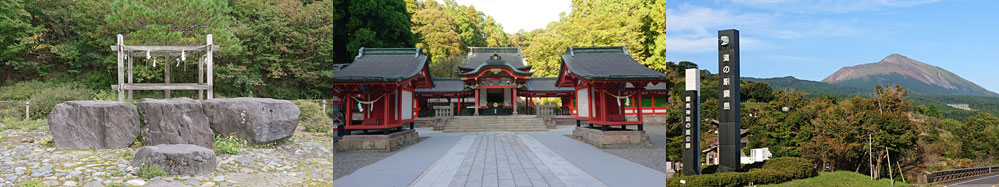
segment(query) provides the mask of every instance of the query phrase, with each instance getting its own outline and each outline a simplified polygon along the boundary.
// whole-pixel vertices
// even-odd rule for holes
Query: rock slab
[[[650,148],[652,145],[647,134],[643,131],[631,130],[617,130],[601,131],[600,129],[583,127],[576,127],[572,134],[575,139],[586,142],[599,148]]]
[[[213,132],[209,124],[208,118],[203,110],[201,102],[196,101],[189,98],[175,98],[173,99],[143,99],[138,104],[139,111],[143,118],[144,125],[141,129],[142,140],[147,145],[174,144],[192,144],[208,148],[212,148],[213,138]]]
[[[210,123],[212,129],[216,135],[225,136],[234,135],[239,138],[247,141],[248,144],[255,145],[265,144],[279,141],[291,138],[298,124],[300,112],[297,106],[290,101],[265,98],[230,98],[228,99],[214,99],[203,101],[203,106]]]
[[[136,107],[130,103],[109,101],[68,101],[55,106],[48,118],[48,122],[55,146],[61,149],[104,149],[125,148],[132,144],[135,137],[139,135],[139,119]]]
[[[214,151],[200,146],[189,144],[164,144],[153,146],[144,146],[138,150],[130,164],[132,167],[141,168],[147,165],[157,166],[168,174],[175,175],[199,175],[210,174],[216,169],[217,163]]]

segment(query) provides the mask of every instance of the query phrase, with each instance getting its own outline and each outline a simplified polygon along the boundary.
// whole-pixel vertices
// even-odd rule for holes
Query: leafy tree
[[[935,117],[939,118],[943,118],[943,116],[939,109],[938,109],[936,105],[930,105],[927,109],[925,113],[926,115]]]
[[[645,44],[647,46],[648,56],[642,63],[652,69],[661,71],[667,68],[666,57],[666,51],[667,47],[666,42],[666,0],[651,0],[653,1],[648,3],[649,11],[648,16],[643,20],[648,27],[646,35],[649,37]]]
[[[747,101],[768,102],[774,99],[773,91],[768,84],[761,82],[745,82],[741,83],[746,86],[740,86],[740,91],[741,99]]]
[[[482,24],[482,31],[484,36],[484,42],[485,46],[490,47],[504,47],[510,45],[509,38],[508,34],[503,31],[502,25],[498,24],[492,16],[487,16]]]
[[[533,40],[524,50],[524,56],[531,59],[530,63],[534,66],[535,76],[556,76],[560,66],[561,56],[569,46],[627,46],[630,54],[639,62],[644,62],[648,55],[646,45],[648,37],[645,31],[647,27],[645,20],[649,15],[646,1],[639,0],[607,1],[573,0],[571,5],[572,11],[568,14],[562,14],[560,21],[550,23],[543,34],[536,35]]]
[[[455,77],[460,59],[456,62],[455,56],[461,55],[462,51],[462,45],[461,36],[455,31],[454,22],[451,17],[444,11],[442,6],[435,1],[419,1],[419,10],[413,14],[413,32],[418,37],[419,41],[415,46],[423,49],[425,54],[430,58],[432,69],[431,74],[436,77]]]
[[[964,120],[964,126],[955,130],[959,134],[963,134],[964,136],[962,144],[962,153],[963,157],[969,158],[993,160],[997,152],[997,146],[999,146],[997,142],[996,127],[999,126],[999,118],[991,114],[983,112],[969,117]]]
[[[445,5],[444,10],[453,20],[454,28],[461,38],[463,46],[471,47],[480,46],[484,46],[484,41],[480,25],[482,25],[482,20],[479,12],[475,10],[474,6],[469,6],[459,5],[453,0],[444,0]]]
[[[338,63],[351,62],[360,47],[387,48],[412,47],[416,41],[411,31],[410,15],[407,11],[407,4],[403,1],[380,1],[358,0],[334,0],[333,4],[337,7],[333,13],[333,24],[338,26],[334,28],[334,61]]]
[[[24,4],[24,0],[9,0],[0,2],[0,9],[5,10],[0,12],[0,45],[5,46],[0,52],[0,67],[3,72],[11,70],[17,71],[28,70],[37,70],[38,65],[34,62],[29,61],[28,58],[33,46],[39,41],[39,33],[43,29],[31,24],[30,21],[32,15],[25,10]],[[13,74],[4,73],[4,77],[13,76]]]

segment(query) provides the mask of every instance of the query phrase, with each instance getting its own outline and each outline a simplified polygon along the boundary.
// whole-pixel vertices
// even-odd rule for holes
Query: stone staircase
[[[475,132],[498,131],[546,131],[548,130],[542,119],[532,115],[514,115],[510,116],[457,116],[447,121],[444,131],[445,133],[454,132]]]

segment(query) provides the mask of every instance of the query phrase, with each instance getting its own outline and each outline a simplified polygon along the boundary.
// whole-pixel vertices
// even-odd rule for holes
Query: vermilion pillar
[[[518,113],[517,108],[518,110],[517,101],[517,89],[515,88],[511,88],[512,92],[511,100],[512,100],[511,102],[513,106],[513,115],[517,115]]]
[[[475,110],[474,115],[477,116],[479,115],[480,97],[479,98],[480,93],[480,89],[476,88],[475,91],[475,103],[474,108]]]

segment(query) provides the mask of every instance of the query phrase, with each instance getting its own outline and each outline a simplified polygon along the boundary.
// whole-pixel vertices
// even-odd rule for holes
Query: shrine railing
[[[453,106],[448,105],[450,106],[433,106],[433,108],[435,112],[435,117],[454,117]]]

